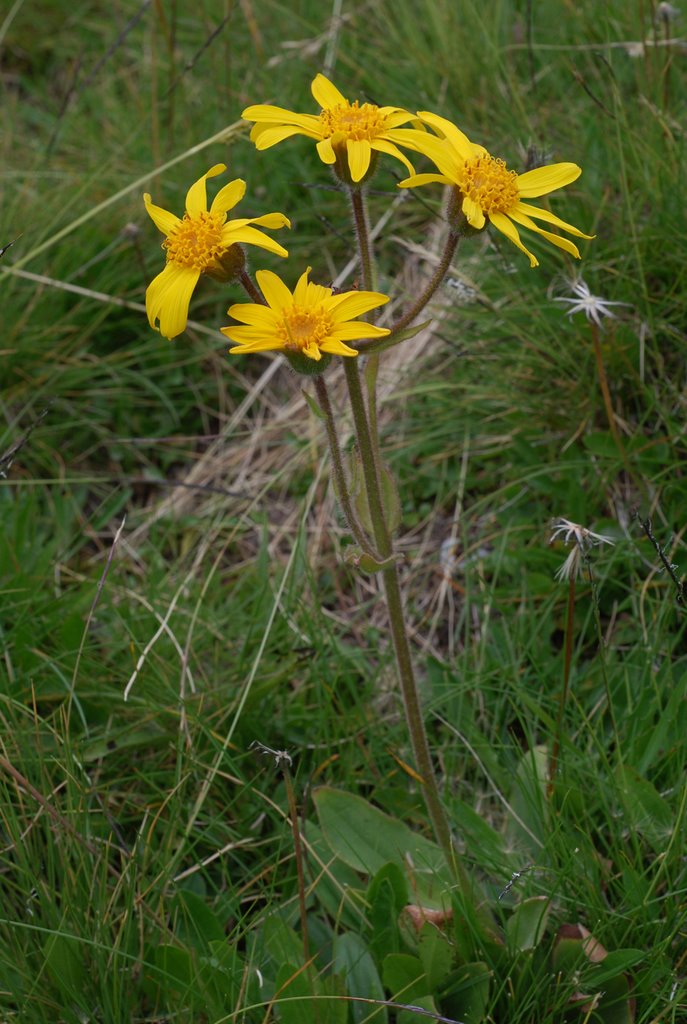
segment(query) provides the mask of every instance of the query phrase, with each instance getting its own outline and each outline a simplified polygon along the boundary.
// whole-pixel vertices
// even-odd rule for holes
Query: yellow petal
[[[423,132],[412,129],[399,129],[391,137],[405,148],[425,155],[435,163],[441,173],[449,177],[453,183],[459,183],[465,160],[446,139],[441,139],[429,132]]]
[[[257,225],[274,230],[284,227],[291,228],[291,222],[286,216],[278,212],[274,212],[254,218],[247,219],[242,223]]]
[[[401,108],[390,108],[380,108],[379,113],[385,120],[385,129],[395,129],[401,125],[415,120],[415,115]]]
[[[150,194],[145,193],[143,197],[145,206],[147,211],[157,228],[168,237],[175,226],[180,223],[180,219],[175,215],[152,203]]]
[[[278,320],[278,315],[270,307],[255,303],[238,303],[232,305],[227,312],[230,317],[250,326],[273,330]]]
[[[466,135],[461,131],[449,120],[431,112],[423,111],[418,111],[418,117],[425,123],[429,124],[442,137],[446,138],[463,159],[470,159],[474,154],[474,147]]]
[[[286,345],[278,339],[252,343],[244,346],[240,345],[229,350],[229,354],[239,354],[268,351],[276,351],[283,350]],[[225,328],[222,333],[226,333]]]
[[[407,170],[412,176],[415,172],[413,166],[404,154],[398,148],[393,142],[382,139],[376,139],[370,144],[373,150],[384,153],[394,157],[403,163]]]
[[[483,211],[479,204],[467,196],[463,196],[462,211],[470,225],[476,229],[481,229],[485,224],[485,216]]]
[[[490,222],[529,257],[531,267],[535,267],[539,265],[536,258],[522,243],[516,227],[504,214],[498,213],[490,213]]]
[[[303,304],[312,307],[325,304],[328,308],[332,298],[332,289],[328,287],[312,282],[308,281],[304,295]],[[294,298],[296,301],[296,292],[294,292]]]
[[[346,144],[348,161],[351,177],[354,182],[360,181],[365,175],[369,169],[371,158],[371,146],[369,141],[365,139],[358,140],[348,139]]]
[[[333,321],[338,324],[363,315],[372,309],[383,305],[389,301],[389,297],[381,293],[365,291],[355,291],[332,296],[328,306]]]
[[[288,257],[288,251],[272,238],[255,228],[248,226],[236,227],[235,222],[229,221],[222,229],[221,239],[223,244],[228,246],[235,243],[251,244],[283,257]]]
[[[540,228],[532,219],[524,214],[511,210],[509,215],[513,221],[541,235],[553,244],[579,259],[580,257],[579,251],[572,241],[566,238]]]
[[[215,213],[225,213],[232,209],[242,199],[245,194],[246,188],[246,183],[241,179],[236,179],[221,188],[215,197],[210,208],[210,212]]]
[[[293,296],[285,284],[277,275],[270,271],[266,270],[260,270],[256,272],[256,278],[258,285],[264,296],[268,305],[273,309],[278,311],[293,305]]]
[[[312,268],[308,266],[305,271],[298,280],[293,292],[293,303],[297,305],[305,305],[307,301],[308,291],[308,276]]]
[[[329,109],[341,105],[345,106],[347,101],[331,81],[322,74],[318,74],[311,84],[311,91],[314,98],[318,104],[322,109]]]
[[[573,163],[558,163],[531,170],[517,176],[517,185],[520,196],[526,198],[533,198],[547,194],[576,180],[581,173],[581,168]]]
[[[236,342],[242,344],[251,344],[279,340],[276,331],[261,327],[237,325],[231,325],[220,329],[220,331]]]
[[[150,325],[154,328],[158,319],[160,334],[171,339],[182,333],[186,326],[190,299],[200,275],[199,270],[182,266],[170,260],[159,275],[151,282],[146,291],[146,309]]]
[[[576,236],[590,240],[596,237],[588,235],[558,217],[549,211],[520,202],[514,207],[513,212],[519,212],[527,214],[532,217],[554,225]]]
[[[256,125],[251,131],[250,135],[251,141],[255,144],[257,151],[263,151],[287,139],[296,135],[305,135],[312,138],[319,138],[319,134],[313,131],[307,130],[300,126],[294,126]]]
[[[186,209],[190,216],[194,216],[201,212],[207,212],[206,181],[207,178],[216,176],[226,171],[226,165],[221,163],[215,165],[191,186],[187,193],[186,200]]]
[[[336,157],[332,144],[331,137],[318,142],[316,148],[319,156],[323,163],[330,165],[335,163]]]
[[[391,333],[389,329],[380,327],[361,321],[349,321],[342,324],[337,324],[332,330],[331,334],[334,338],[350,340],[365,338],[375,338],[384,337]]]
[[[322,357],[320,347],[315,342],[311,342],[301,349],[302,353],[314,361],[320,361]]]
[[[270,105],[253,105],[243,110],[242,117],[246,120],[261,124],[284,125],[317,122],[319,118],[315,115],[301,114],[281,107]]]
[[[357,356],[358,352],[346,345],[342,341],[332,338],[320,344],[321,351],[325,353],[346,356]]]
[[[416,174],[398,183],[398,187],[403,188],[411,188],[420,186],[431,183],[454,184],[447,176],[431,173],[423,173],[421,174]]]

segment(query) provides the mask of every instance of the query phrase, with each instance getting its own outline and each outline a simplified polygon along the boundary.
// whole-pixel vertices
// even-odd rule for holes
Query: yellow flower
[[[222,333],[238,344],[229,353],[280,351],[293,356],[304,356],[318,362],[324,354],[356,356],[358,352],[344,343],[348,341],[382,337],[389,334],[390,330],[354,319],[389,301],[388,296],[377,292],[357,291],[334,293],[333,289],[308,281],[309,267],[300,278],[292,293],[276,274],[265,270],[257,271],[256,278],[267,304],[234,304],[227,312],[243,325],[221,328]]]
[[[255,218],[245,218],[227,221],[227,214],[244,196],[247,184],[239,178],[223,186],[207,210],[206,179],[224,172],[227,165],[217,164],[193,184],[187,192],[184,217],[180,218],[153,204],[148,193],[143,196],[147,211],[155,224],[166,237],[162,245],[166,252],[167,261],[164,269],[149,285],[146,292],[146,308],[150,325],[155,330],[158,319],[161,334],[171,340],[186,328],[190,298],[202,272],[226,279],[241,271],[244,263],[243,253],[237,243],[253,244],[284,257],[288,256],[287,250],[250,224],[274,229],[291,225],[282,213],[271,213]]]
[[[577,237],[588,239],[592,238],[548,211],[526,203],[521,200],[545,195],[576,180],[582,170],[574,163],[559,163],[537,168],[522,174],[509,170],[503,161],[490,155],[486,149],[473,143],[450,121],[430,112],[418,112],[418,117],[438,134],[415,132],[413,141],[417,149],[433,161],[441,173],[415,175],[401,182],[400,187],[411,188],[431,182],[438,182],[455,186],[462,195],[462,212],[470,226],[479,230],[485,226],[486,219],[529,257],[531,267],[538,266],[537,258],[522,243],[516,224],[538,233],[556,246],[578,258],[580,254],[576,246],[568,239],[541,228],[533,218],[555,226]]]
[[[242,116],[247,120],[256,122],[251,130],[250,137],[258,150],[264,150],[294,135],[304,135],[317,141],[317,150],[321,160],[328,165],[337,164],[337,168],[348,174],[352,183],[359,183],[365,178],[373,161],[373,153],[385,153],[401,161],[412,176],[414,169],[395,143],[404,144],[407,131],[398,127],[415,119],[415,115],[395,106],[379,107],[370,103],[349,102],[324,75],[318,74],[311,84],[312,95],[321,108],[319,114],[301,114],[272,105],[255,105],[244,109]]]

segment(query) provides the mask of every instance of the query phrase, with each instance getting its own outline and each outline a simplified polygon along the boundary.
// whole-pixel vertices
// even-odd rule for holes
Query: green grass
[[[219,160],[249,182],[241,216],[282,209],[292,220],[289,267],[262,253],[251,264],[331,281],[352,254],[346,207],[304,138],[257,155],[242,128],[197,151],[255,101],[310,111],[309,82],[333,54],[332,78],[346,95],[444,113],[519,170],[528,145],[583,166],[583,178],[554,199],[556,213],[598,237],[583,245],[581,265],[539,245],[537,271],[504,240],[487,235],[461,243],[453,274],[472,288],[468,297],[445,287],[435,334],[410,365],[392,363],[381,426],[386,459],[400,484],[404,583],[430,738],[460,850],[492,900],[519,874],[497,908],[504,921],[530,896],[551,899],[544,942],[509,975],[498,947],[477,949],[470,927],[450,926],[451,950],[494,971],[486,1012],[498,1024],[629,1019],[622,999],[613,1018],[570,1008],[570,995],[596,983],[588,964],[551,982],[550,956],[558,927],[579,922],[610,952],[628,950],[637,1024],[687,1019],[687,871],[685,858],[687,687],[684,610],[632,512],[638,507],[681,576],[685,568],[684,302],[687,291],[683,44],[648,46],[636,57],[630,43],[665,41],[667,25],[649,23],[652,4],[447,3],[343,5],[340,24],[317,4],[123,3],[14,4],[0,28],[0,86],[3,98],[0,246],[18,238],[0,261],[4,332],[0,348],[0,456],[37,423],[0,485],[0,1020],[27,1022],[262,1021],[277,990],[303,962],[294,856],[284,781],[271,759],[248,749],[253,739],[290,752],[307,838],[308,926],[315,965],[288,989],[298,998],[271,1011],[275,1020],[361,1021],[369,1011],[343,1002],[348,954],[348,994],[375,995],[386,941],[412,955],[413,936],[380,938],[379,921],[395,919],[389,893],[414,882],[372,882],[319,836],[319,784],[357,795],[421,833],[430,834],[399,706],[378,586],[343,563],[348,541],[330,495],[324,431],[299,397],[301,382],[283,368],[261,382],[268,360],[229,358],[219,328],[238,292],[209,282],[193,298],[190,329],[172,344],[150,331],[141,309],[146,284],[161,267],[159,235],[143,211],[141,192],[178,211],[189,183]],[[567,587],[552,577],[568,551],[548,545],[550,519],[562,515],[613,537],[616,546],[593,550],[594,585],[578,583],[572,671],[556,794],[548,801],[528,767],[536,750],[552,743],[563,677]],[[597,295],[627,304],[601,334],[602,353],[630,471],[608,430],[588,323],[553,302],[577,270]],[[407,244],[425,245],[440,202],[430,189],[407,196],[378,242],[381,284],[402,299]],[[371,201],[373,222],[387,210],[399,176],[383,161]],[[374,969],[364,980],[359,942],[373,951]],[[437,981],[437,1008],[452,1018],[451,1000]],[[430,1019],[389,1009],[391,1024]]]

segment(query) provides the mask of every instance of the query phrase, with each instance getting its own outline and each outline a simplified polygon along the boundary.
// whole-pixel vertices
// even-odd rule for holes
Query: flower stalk
[[[448,864],[456,869],[461,886],[465,890],[468,879],[455,854],[452,843],[450,827],[440,796],[424,723],[407,634],[397,566],[393,564],[382,571],[386,603],[407,727],[416,765],[423,780],[423,795],[437,841],[444,852]],[[385,519],[378,469],[378,461],[369,426],[358,368],[352,360],[346,360],[344,365],[363,471],[368,506],[376,546],[383,560],[393,557],[393,545]]]

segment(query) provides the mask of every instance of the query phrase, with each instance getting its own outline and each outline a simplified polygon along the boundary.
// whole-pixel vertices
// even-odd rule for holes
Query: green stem
[[[355,514],[352,504],[348,487],[348,483],[344,469],[336,426],[327,386],[323,376],[316,376],[314,382],[319,405],[324,417],[332,464],[337,496],[343,512],[346,523],[354,538],[364,552],[368,554],[376,561],[381,561],[380,557],[374,549],[366,533]]]
[[[363,286],[365,290],[373,290],[374,274],[374,264],[369,232],[365,197],[363,191],[359,188],[350,188],[349,193],[353,214],[353,221],[356,233]]]
[[[375,276],[373,253],[369,229],[365,195],[361,189],[350,188],[349,192],[357,241],[363,286],[367,290],[372,290]],[[368,402],[368,419],[372,442],[373,457],[377,463],[377,472],[379,473],[378,455],[379,446],[377,406],[377,381],[379,365],[379,355],[372,355],[368,361],[364,372]],[[376,317],[374,311],[369,318],[373,323]]]
[[[468,895],[470,883],[467,874],[455,855],[452,843],[450,828],[440,797],[425,728],[405,625],[403,605],[397,569],[395,565],[382,571],[388,613],[406,721],[416,766],[423,781],[422,791],[436,838],[444,853],[448,863],[456,872],[461,889]],[[345,360],[344,365],[364,476],[368,503],[376,547],[384,560],[393,554],[392,541],[385,521],[376,458],[369,426],[358,369],[353,360]]]

